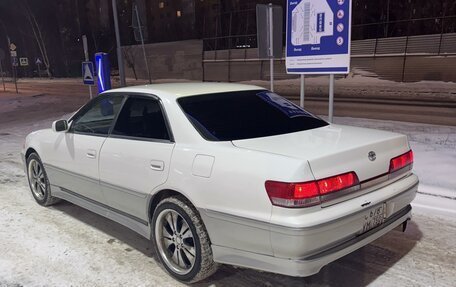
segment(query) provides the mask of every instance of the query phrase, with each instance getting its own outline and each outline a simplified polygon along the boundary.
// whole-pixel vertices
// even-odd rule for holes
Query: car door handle
[[[150,164],[150,168],[153,170],[159,171],[163,171],[164,169],[164,163],[163,161],[153,160],[152,160]]]
[[[97,154],[95,150],[94,150],[88,149],[90,150],[87,150],[86,156],[89,158],[94,159],[96,158],[96,154]]]

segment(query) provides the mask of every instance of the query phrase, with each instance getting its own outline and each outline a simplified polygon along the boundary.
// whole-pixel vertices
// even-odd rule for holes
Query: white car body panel
[[[101,137],[83,135],[68,133],[54,133],[50,128],[39,132],[39,140],[37,143],[39,153],[46,168],[49,177],[53,179],[53,184],[60,185],[61,174],[67,172],[79,175],[79,177],[64,177],[66,182],[70,189],[76,189],[81,186],[82,181],[91,183],[89,187],[80,190],[81,195],[101,203],[107,203],[98,185],[98,162],[98,157],[105,138]]]
[[[390,159],[406,152],[410,149],[408,145],[406,136],[389,132],[355,127],[335,125],[335,124],[321,128],[290,134],[253,139],[233,141],[233,144],[239,147],[262,151],[272,153],[276,153],[291,157],[309,161],[313,173],[316,179],[320,179],[339,174],[351,171],[355,171],[361,181],[386,173],[389,168]],[[367,156],[371,150],[375,150],[379,157],[374,161],[370,161]]]
[[[393,179],[387,176],[390,159],[410,150],[406,137],[395,133],[335,125],[289,134],[251,139],[220,142],[207,141],[197,132],[176,101],[179,97],[233,91],[264,90],[255,86],[213,83],[188,83],[184,84],[166,84],[116,89],[107,93],[153,95],[159,98],[166,115],[173,138],[171,142],[137,140],[111,136],[89,136],[63,132],[57,133],[50,129],[34,132],[27,136],[23,152],[24,158],[33,149],[39,154],[49,175],[53,195],[68,200],[125,225],[147,238],[151,238],[151,203],[157,193],[170,190],[185,196],[199,211],[210,237],[215,261],[297,276],[306,276],[316,273],[326,264],[370,242],[411,217],[409,206],[416,193],[418,178],[409,171]],[[304,208],[285,208],[272,205],[265,189],[265,181],[270,180],[285,182],[306,182],[331,176],[355,170],[361,182],[382,175],[374,184],[363,186],[361,191],[316,206]],[[359,236],[365,213],[381,204],[386,204],[388,224],[375,231]],[[367,154],[374,149],[377,154],[376,161],[369,161]],[[95,150],[95,159],[89,156]],[[353,242],[346,246],[344,242]]]
[[[109,206],[147,221],[149,219],[148,210],[148,197],[167,180],[174,143],[169,143],[155,142],[140,140],[127,140],[119,138],[107,138],[103,145],[99,160],[100,164],[99,178],[101,185],[101,189],[108,202]]]

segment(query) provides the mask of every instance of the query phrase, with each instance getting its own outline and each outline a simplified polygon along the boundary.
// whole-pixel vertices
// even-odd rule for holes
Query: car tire
[[[27,174],[29,186],[31,190],[33,196],[37,203],[43,206],[49,206],[55,204],[61,200],[52,196],[51,193],[50,183],[48,179],[47,175],[42,162],[40,158],[36,153],[32,153],[27,159]]]
[[[201,218],[196,210],[189,201],[182,197],[170,197],[162,200],[158,205],[154,212],[152,220],[153,243],[157,254],[164,269],[177,280],[188,283],[192,283],[200,281],[212,275],[218,269],[218,264],[213,261],[212,251],[209,237],[205,227]]]

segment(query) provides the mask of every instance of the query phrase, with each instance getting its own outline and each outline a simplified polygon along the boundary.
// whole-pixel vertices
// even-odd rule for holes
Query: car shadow
[[[325,266],[318,274],[304,278],[288,276],[226,265],[222,265],[214,275],[207,279],[191,286],[203,287],[210,286],[275,286],[349,286],[353,287],[369,285],[393,266],[412,250],[422,236],[419,226],[414,221],[409,221],[407,229],[404,233],[394,230],[368,245]],[[159,260],[150,241],[127,228],[119,224],[76,205],[65,201],[52,207],[98,230],[151,258],[158,264]]]
[[[319,273],[309,277],[299,278],[242,268],[238,268],[226,265],[222,266],[219,271],[207,280],[193,285],[200,287],[213,285],[218,286],[275,286],[348,286],[352,287],[363,286],[367,286],[387,271],[412,250],[417,243],[422,237],[422,233],[414,221],[409,221],[407,229],[404,233],[400,231],[393,230],[370,244],[329,264],[323,268]]]

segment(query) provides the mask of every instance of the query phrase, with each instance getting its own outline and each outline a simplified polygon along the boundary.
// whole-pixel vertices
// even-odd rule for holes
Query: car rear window
[[[306,111],[300,107],[284,98],[276,94],[266,90],[254,90],[252,91],[243,91],[209,94],[179,98],[178,103],[190,121],[200,134],[206,139],[212,141],[228,141],[253,138],[264,137],[301,131],[322,127],[328,125],[326,122]]]

